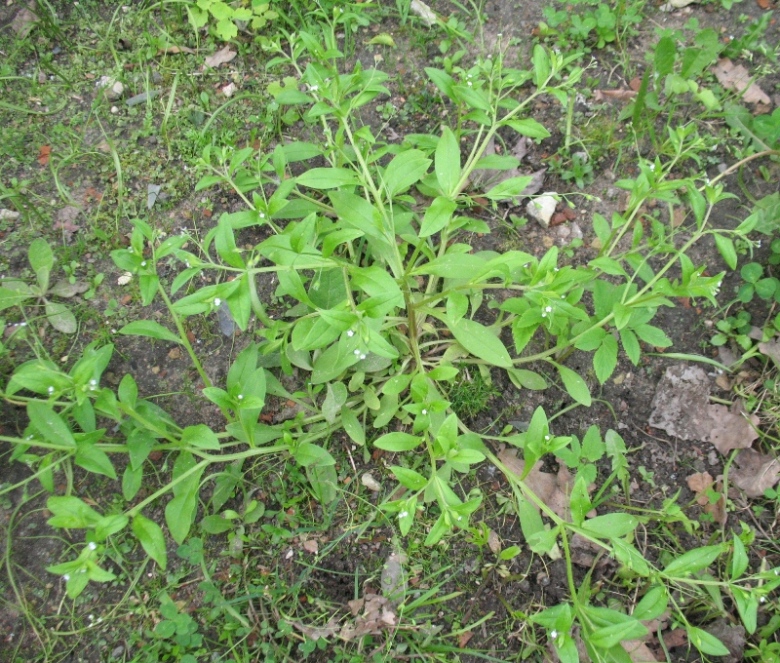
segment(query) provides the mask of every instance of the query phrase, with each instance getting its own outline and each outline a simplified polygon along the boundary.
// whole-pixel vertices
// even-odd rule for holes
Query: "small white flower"
[[[313,92],[318,90],[318,85],[313,85],[309,87],[309,90]]]
[[[49,386],[47,389],[48,394],[51,395],[54,393],[54,388],[53,386]]]
[[[552,307],[548,305],[548,306],[545,307],[545,311],[549,313],[552,312]]]
[[[97,548],[97,544],[94,542],[90,542],[88,545],[88,549],[92,551],[96,550]]]
[[[471,81],[467,81],[467,86],[471,87],[472,86],[472,82]]]
[[[97,380],[93,378],[94,379],[90,379],[89,384],[92,388],[93,387],[97,386]]]
[[[422,409],[421,412],[422,415],[427,415],[428,413],[427,409]]]
[[[260,220],[265,218],[265,214],[261,212],[259,215]]]
[[[64,574],[63,576],[63,580],[67,582],[68,581],[70,580],[70,575],[68,574]]]
[[[650,163],[649,165],[649,169],[652,171],[656,170],[655,169],[655,163]]]
[[[238,394],[237,396],[237,400],[243,400],[244,396],[243,394]]]
[[[545,435],[544,439],[546,440],[544,441],[549,441],[551,438],[552,437],[548,434],[549,435]]]
[[[221,304],[221,299],[218,297],[213,300],[213,304],[215,307],[219,307]]]
[[[541,317],[546,318],[547,314],[547,313],[543,311],[541,314]]]
[[[551,639],[555,640],[558,636],[559,635],[557,631],[558,630],[552,630],[550,634]]]
[[[407,511],[403,511],[398,514],[398,518],[401,519],[405,518],[409,515]]]
[[[347,331],[347,336],[351,338],[352,337],[354,336],[354,331],[350,329],[350,330]]]
[[[355,349],[354,351],[354,355],[359,357],[361,355],[361,351],[359,349]]]
[[[765,596],[761,596],[759,599],[759,602],[763,604],[764,603],[766,602],[766,598]]]
[[[147,261],[142,261],[141,263],[141,267],[146,267],[147,265]]]
[[[365,354],[361,354],[360,357],[361,361],[362,360],[366,359],[367,355]]]

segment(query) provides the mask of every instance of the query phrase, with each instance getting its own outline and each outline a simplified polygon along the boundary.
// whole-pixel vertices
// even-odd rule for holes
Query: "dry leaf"
[[[237,87],[234,82],[231,82],[221,88],[221,92],[225,97],[230,98],[236,93]]]
[[[181,53],[194,54],[197,52],[195,50],[185,46],[167,45],[169,46],[162,47],[158,49],[158,55],[163,54],[179,54]]]
[[[776,339],[772,339],[772,340],[758,344],[758,348],[761,353],[771,358],[778,367],[780,367],[780,342]]]
[[[407,576],[404,567],[408,557],[402,552],[393,550],[386,560],[381,572],[380,579],[383,597],[389,600],[393,605],[397,605],[404,599],[407,589]]]
[[[80,207],[69,205],[57,211],[55,223],[53,225],[53,229],[58,230],[62,230],[69,240],[73,234],[80,230],[80,226],[74,223],[81,211]]]
[[[132,281],[133,276],[131,272],[127,271],[122,274],[122,275],[118,277],[117,282],[120,286],[126,285]]]
[[[49,162],[51,151],[51,146],[47,145],[42,145],[39,150],[38,161],[41,166],[46,166]]]
[[[679,364],[668,368],[658,385],[652,403],[653,410],[649,419],[650,426],[664,430],[670,435],[685,440],[694,439],[711,442],[724,455],[733,449],[748,448],[758,436],[755,429],[759,422],[756,416],[748,418],[741,403],[737,402],[730,409],[725,406],[709,404],[710,379],[700,367]]]
[[[729,408],[723,405],[708,405],[708,411],[713,422],[709,437],[710,441],[722,454],[727,455],[732,449],[742,449],[750,447],[753,441],[758,438],[757,427],[760,421],[756,415],[748,417],[741,402],[737,401]]]
[[[704,511],[712,516],[714,521],[723,526],[727,522],[727,517],[725,497],[722,493],[722,486],[720,482],[716,482],[708,472],[691,474],[686,480],[689,488],[695,493],[697,503],[703,507]],[[719,493],[719,497],[717,501],[713,503],[707,493],[710,488]]]
[[[600,90],[598,89],[593,91],[593,97],[595,102],[602,102],[609,99],[613,99],[623,101],[629,101],[636,97],[637,93],[636,91],[629,89],[616,89]]]
[[[768,10],[771,9],[771,0],[756,0],[757,3],[760,8],[764,10]]]
[[[339,638],[345,641],[350,641],[361,638],[366,635],[380,635],[383,631],[393,628],[397,622],[397,617],[391,604],[383,595],[373,595],[366,598],[348,602],[352,614],[356,617],[353,623],[345,623],[339,632]],[[362,608],[363,614],[359,614]]]
[[[237,52],[232,50],[230,46],[226,46],[210,56],[206,57],[204,63],[206,67],[211,67],[215,68],[231,61],[237,56]]]
[[[628,654],[632,662],[633,663],[657,663],[660,661],[665,660],[657,657],[647,645],[646,643],[640,640],[632,640],[630,641],[623,641],[621,644]]]
[[[488,534],[488,546],[493,553],[497,555],[501,552],[501,540],[499,536],[495,531],[491,529]]]
[[[659,10],[666,12],[670,12],[687,6],[695,3],[700,1],[698,0],[670,0],[670,1],[661,6]]]
[[[771,100],[767,94],[755,83],[750,83],[751,77],[747,69],[741,65],[734,65],[729,58],[722,58],[711,69],[722,86],[729,90],[734,90],[741,93],[745,102],[750,103],[754,103],[771,104]]]
[[[470,631],[465,631],[460,634],[458,641],[458,647],[461,648],[467,647],[466,646],[473,636],[473,632],[469,630]]]
[[[667,648],[674,648],[684,646],[688,644],[687,630],[681,628],[677,628],[667,632],[663,636],[664,643]]]
[[[315,641],[321,638],[329,638],[336,634],[339,630],[339,624],[333,617],[325,626],[321,627],[308,626],[299,622],[293,621],[290,622],[291,625],[310,639]]]
[[[372,492],[379,492],[381,489],[381,485],[371,474],[367,472],[361,476],[361,483]]]
[[[27,36],[36,22],[38,21],[38,16],[28,8],[22,8],[15,16],[11,23],[11,28],[18,37],[23,38]]]
[[[569,497],[573,481],[571,476],[565,466],[561,465],[557,475],[544,472],[540,469],[543,465],[543,461],[538,461],[528,474],[523,480],[528,487],[548,506],[558,515],[567,520],[569,519]],[[518,458],[512,451],[506,449],[498,453],[498,458],[511,471],[522,478],[525,469],[524,461]],[[596,515],[592,510],[587,516]]]
[[[436,24],[437,20],[436,14],[431,9],[429,6],[420,0],[412,0],[410,6],[411,11],[419,16],[424,23],[429,27],[431,27]]]
[[[780,478],[780,461],[774,457],[760,453],[752,449],[744,449],[739,452],[734,461],[738,468],[732,469],[729,475],[730,481],[739,488],[743,490],[748,497],[762,497],[765,491],[775,486]]]
[[[305,551],[311,554],[316,555],[318,554],[318,541],[315,539],[307,539],[302,542],[302,546]]]

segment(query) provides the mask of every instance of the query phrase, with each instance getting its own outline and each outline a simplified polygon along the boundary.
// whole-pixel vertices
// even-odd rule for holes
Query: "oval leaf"
[[[157,523],[139,514],[133,519],[132,528],[134,534],[141,544],[145,552],[159,565],[162,570],[165,570],[167,565],[167,557],[165,539],[161,528]]]
[[[126,335],[137,335],[181,344],[182,342],[180,338],[162,325],[154,321],[148,320],[139,320],[126,324],[118,333]]]
[[[448,327],[457,341],[471,354],[492,364],[504,368],[512,368],[512,360],[506,348],[499,338],[488,328],[475,321],[463,317],[455,323],[448,322]]]

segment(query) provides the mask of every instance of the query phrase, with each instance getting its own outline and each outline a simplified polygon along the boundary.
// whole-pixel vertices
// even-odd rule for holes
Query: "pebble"
[[[556,192],[546,192],[529,201],[526,207],[527,214],[538,222],[543,228],[548,228],[552,217],[555,212],[556,207],[558,203],[558,198]]]

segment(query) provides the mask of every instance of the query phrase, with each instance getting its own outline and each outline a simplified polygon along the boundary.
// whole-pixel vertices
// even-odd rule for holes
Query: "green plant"
[[[248,7],[246,2],[227,2],[223,0],[193,0],[186,6],[190,22],[194,29],[198,30],[206,26],[209,22],[213,22],[213,31],[216,36],[223,41],[231,41],[238,35],[238,25],[246,24],[254,33],[262,30],[267,24],[278,18],[278,13],[270,9],[270,3],[262,0],[252,0]]]
[[[565,46],[593,47],[603,49],[607,44],[620,43],[626,38],[635,34],[643,16],[642,12],[644,3],[630,0],[619,0],[610,4],[593,0],[575,0],[566,4],[572,7],[565,9],[558,9],[554,6],[546,6],[543,11],[546,21],[539,24],[539,35],[543,38],[554,38]]]
[[[24,280],[13,278],[0,279],[0,310],[17,306],[26,311],[32,301],[36,301],[43,305],[46,321],[56,330],[66,334],[75,334],[78,328],[76,318],[70,309],[60,302],[50,300],[51,296],[68,299],[84,292],[90,287],[86,284],[68,280],[60,280],[52,285],[50,277],[55,264],[54,254],[46,241],[40,238],[32,241],[28,250],[28,260],[35,274],[35,285],[30,285]]]
[[[536,554],[564,557],[571,599],[532,617],[566,662],[577,659],[571,631],[577,622],[593,659],[625,655],[619,642],[647,633],[642,622],[669,609],[695,646],[707,654],[723,654],[723,644],[700,629],[678,597],[729,596],[736,602],[748,630],[754,630],[759,601],[778,584],[771,571],[748,575],[744,540],[738,536],[685,552],[671,549],[654,565],[633,544],[637,529],[652,521],[691,527],[672,496],[656,511],[627,510],[590,517],[616,486],[627,494],[626,445],[617,432],[589,430],[582,441],[554,433],[555,421],[538,407],[526,432],[478,435],[459,417],[453,392],[468,372],[526,389],[546,389],[552,373],[575,404],[592,403],[588,381],[564,363],[573,350],[591,352],[594,379],[603,384],[614,372],[621,348],[634,365],[641,360],[642,344],[665,348],[672,341],[652,322],[658,308],[681,296],[713,299],[721,279],[694,265],[687,253],[698,240],[712,234],[729,265],[737,259],[734,242],[756,225],[745,221],[734,232],[710,228],[710,211],[727,196],[721,184],[679,174],[679,165],[698,157],[707,144],[692,124],[668,129],[662,158],[641,162],[635,176],[616,183],[630,193],[626,211],[593,218],[601,255],[579,267],[560,265],[555,247],[538,257],[522,251],[472,251],[469,233],[491,230],[475,213],[478,198],[497,208],[522,196],[530,177],[500,177],[520,166],[516,157],[485,152],[492,141],[547,138],[549,131],[529,113],[541,95],[568,105],[582,71],[573,66],[580,54],[564,56],[537,45],[526,70],[510,66],[500,52],[465,69],[426,70],[453,119],[434,134],[409,135],[402,144],[387,144],[359,121],[360,110],[387,93],[384,73],[357,65],[342,73],[337,22],[318,35],[302,30],[276,51],[271,67],[283,67],[303,85],[284,85],[275,98],[325,138],[321,144],[298,141],[278,144],[272,151],[207,145],[202,152],[200,190],[219,185],[237,192],[247,209],[224,214],[205,235],[164,235],[147,221],[135,219],[129,247],[111,253],[117,266],[133,275],[143,305],[162,304],[170,318],[129,322],[119,332],[185,350],[200,380],[197,392],[221,410],[225,429],[214,430],[204,424],[180,425],[126,374],[116,388],[100,385],[114,347],[90,345],[70,369],[43,357],[15,367],[2,395],[25,409],[31,422],[23,436],[1,435],[50,491],[55,470],[72,477],[72,466],[114,479],[120,467],[125,510],[103,513],[72,492],[48,499],[52,527],[86,531],[81,554],[48,570],[65,576],[68,595],[76,598],[89,582],[114,579],[105,562],[107,540],[128,527],[143,551],[165,571],[169,559],[162,527],[148,516],[151,505],[165,499],[165,520],[172,539],[191,546],[181,553],[194,560],[191,533],[204,483],[213,479],[214,492],[200,523],[203,531],[240,529],[262,515],[260,502],[245,498],[243,510],[226,508],[250,461],[278,454],[307,479],[312,496],[327,505],[341,494],[333,442],[342,431],[358,447],[374,446],[392,455],[389,470],[406,491],[378,506],[401,530],[433,546],[453,531],[471,531],[470,517],[481,505],[482,493],[457,482],[487,458],[507,477],[527,547]],[[640,600],[632,614],[603,606],[589,582],[575,583],[570,544],[576,534],[615,557]],[[224,383],[214,384],[187,332],[187,324],[226,305],[239,329],[254,334],[230,366]],[[554,511],[531,487],[531,472],[545,459],[560,459],[573,473],[565,512]],[[161,638],[182,647],[198,647],[192,624],[168,606]],[[647,202],[689,207],[691,224],[679,230],[642,215]],[[169,474],[160,471],[162,486],[141,497],[140,490],[153,453],[165,455]],[[268,402],[277,398],[293,402],[297,413],[279,423],[260,418]],[[475,170],[493,171],[499,181],[484,190],[469,186]],[[610,471],[594,496],[588,491],[600,459],[610,461]],[[274,543],[296,536],[280,525],[262,524]],[[261,295],[272,277],[281,315]],[[715,580],[707,569],[725,557],[728,578]],[[501,443],[521,454],[495,454],[493,443]],[[305,376],[295,388],[283,378],[294,373]],[[417,605],[437,600],[425,593]]]

